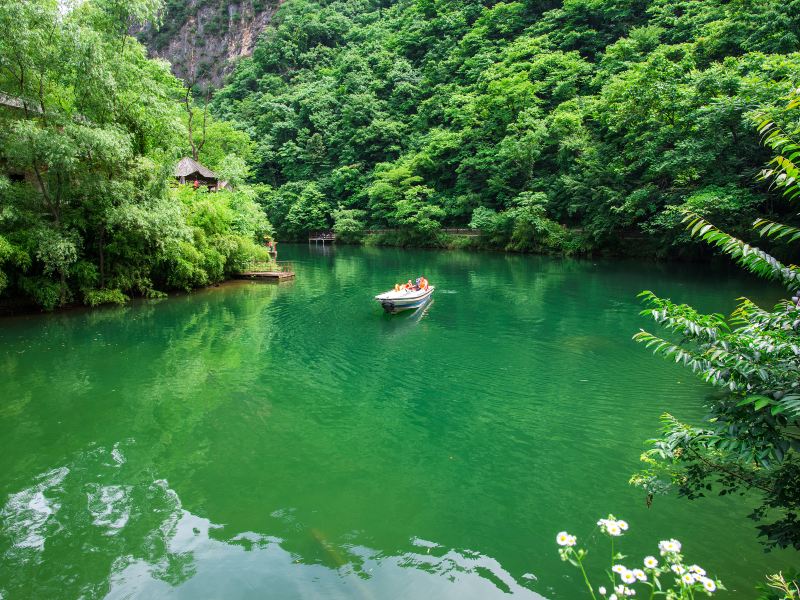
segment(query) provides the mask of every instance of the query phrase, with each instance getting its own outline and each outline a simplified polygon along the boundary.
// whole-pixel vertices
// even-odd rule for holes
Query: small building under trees
[[[203,186],[207,187],[209,191],[216,191],[225,187],[225,182],[221,182],[217,174],[192,158],[190,157],[184,157],[177,163],[174,173],[175,178],[182,184],[189,184],[198,187]]]

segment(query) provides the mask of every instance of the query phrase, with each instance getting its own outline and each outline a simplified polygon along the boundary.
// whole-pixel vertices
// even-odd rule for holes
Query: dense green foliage
[[[215,97],[216,112],[238,122],[257,141],[255,176],[275,189],[265,202],[271,220],[281,235],[294,237],[307,230],[336,224],[343,217],[352,229],[354,209],[365,227],[398,229],[411,239],[427,239],[439,225],[485,227],[490,244],[512,249],[570,251],[597,248],[617,249],[626,238],[652,238],[654,250],[686,247],[674,238],[680,227],[679,208],[687,206],[738,233],[763,206],[766,195],[752,176],[768,157],[750,133],[749,113],[757,106],[776,105],[800,76],[800,3],[793,1],[591,0],[494,2],[475,0],[322,1],[294,0],[283,5],[251,58],[241,62],[229,85]]]
[[[751,517],[764,523],[758,526],[770,545],[800,547],[800,338],[800,266],[783,263],[762,250],[724,232],[698,214],[686,212],[691,234],[722,250],[748,270],[786,285],[791,298],[766,311],[744,297],[730,320],[719,314],[703,315],[688,305],[679,305],[648,292],[643,294],[651,308],[644,311],[663,327],[681,336],[677,343],[642,331],[635,338],[654,348],[656,352],[681,363],[723,391],[709,401],[709,422],[703,428],[683,424],[670,415],[664,415],[664,435],[644,457],[653,467],[634,479],[652,493],[673,483],[691,499],[713,490],[722,495],[746,491],[761,498]],[[800,152],[799,95],[788,104],[789,115],[782,127],[767,117],[759,127],[771,149],[781,153],[763,174],[794,203],[800,195],[798,159]],[[771,236],[789,243],[800,240],[800,230],[760,218],[754,228],[763,236]]]
[[[161,8],[157,0],[93,0],[64,12],[55,1],[0,3],[0,90],[6,100],[0,108],[0,294],[26,296],[47,310],[78,299],[90,304],[125,301],[130,294],[157,295],[157,289],[192,287],[219,280],[262,251],[253,243],[270,229],[252,191],[244,187],[213,196],[170,186],[173,165],[187,147],[184,112],[179,103],[183,90],[164,63],[147,59],[143,47],[126,34],[132,22],[153,18]],[[247,176],[242,160],[250,151],[250,139],[221,121],[209,122],[202,160],[236,182]]]

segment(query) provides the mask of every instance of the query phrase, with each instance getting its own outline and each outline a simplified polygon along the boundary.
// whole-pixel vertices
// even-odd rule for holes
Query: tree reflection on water
[[[136,442],[131,440],[110,448],[97,446],[77,455],[71,463],[39,475],[32,486],[12,495],[3,508],[4,596],[115,598],[160,597],[242,597],[267,594],[274,597],[377,598],[387,597],[490,598],[510,594],[524,598],[541,598],[508,573],[496,560],[476,552],[454,550],[413,537],[403,547],[378,549],[364,545],[369,533],[353,531],[341,539],[331,540],[319,529],[305,525],[294,509],[273,510],[269,516],[277,533],[238,532],[185,509],[179,495],[165,479],[149,479],[151,468],[142,468],[129,459],[136,454]],[[62,557],[57,566],[45,568],[50,552]]]

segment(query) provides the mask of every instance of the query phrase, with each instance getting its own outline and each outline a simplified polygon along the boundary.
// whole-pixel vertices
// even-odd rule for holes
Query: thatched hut
[[[184,157],[177,163],[174,173],[175,178],[182,184],[190,184],[196,187],[203,186],[207,187],[211,191],[218,191],[220,184],[217,174],[193,159],[189,157]]]

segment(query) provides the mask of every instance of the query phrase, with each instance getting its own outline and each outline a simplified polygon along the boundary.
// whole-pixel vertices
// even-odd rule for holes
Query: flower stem
[[[589,580],[586,572],[584,567],[582,563],[582,559],[578,558],[577,561],[587,587],[590,593],[592,600],[596,600],[596,596],[595,596],[593,588]]]
[[[612,588],[616,585],[616,577],[613,570],[615,553],[614,550],[614,541],[613,537],[610,538],[611,544],[611,562],[610,567],[608,573]]]

